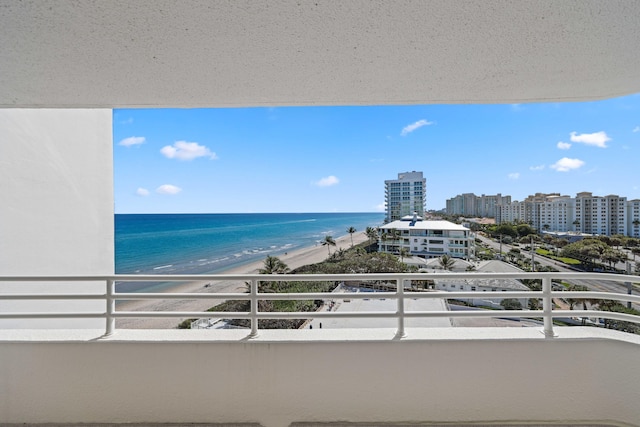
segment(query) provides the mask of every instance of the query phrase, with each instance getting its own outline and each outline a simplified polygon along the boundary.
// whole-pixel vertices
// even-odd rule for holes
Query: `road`
[[[592,291],[608,292],[613,293],[628,293],[628,289],[624,282],[620,282],[605,280],[587,279],[589,280],[582,279],[578,280],[569,280],[568,283],[583,286]],[[533,259],[543,265],[552,267],[562,272],[576,272],[563,264],[535,254]],[[477,235],[479,239],[493,249],[500,251],[500,243],[492,240],[483,236]],[[504,243],[502,245],[502,252],[507,252],[515,247]],[[634,284],[632,295],[640,295],[640,286]],[[522,251],[522,254],[530,257],[530,253]],[[634,304],[634,308],[640,309],[639,304]],[[640,282],[640,276],[637,281]]]

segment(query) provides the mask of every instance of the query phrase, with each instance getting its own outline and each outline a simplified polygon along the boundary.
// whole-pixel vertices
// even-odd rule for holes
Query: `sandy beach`
[[[117,305],[117,311],[204,311],[213,306],[219,304],[221,300],[189,300],[185,301],[175,300],[153,300],[149,301],[135,301],[123,302]],[[246,288],[243,281],[222,281],[218,282],[204,281],[198,281],[183,284],[170,288],[165,292],[196,293],[237,292],[244,292]],[[292,269],[306,265],[321,262],[328,257],[328,247],[319,245],[303,248],[277,256]],[[147,318],[149,319],[117,319],[116,327],[122,329],[165,329],[174,328],[184,319]],[[258,261],[222,272],[219,274],[257,274],[259,269],[263,267],[263,261]],[[331,253],[339,249],[346,249],[351,247],[351,236],[347,235],[336,239],[336,246],[330,248]],[[353,245],[365,242],[367,238],[364,232],[353,233]]]

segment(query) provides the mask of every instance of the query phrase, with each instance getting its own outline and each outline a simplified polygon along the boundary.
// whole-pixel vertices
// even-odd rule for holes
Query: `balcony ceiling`
[[[316,0],[232,0],[226,1],[102,0],[0,0],[0,107],[201,107],[291,105],[349,105],[458,103],[516,103],[546,101],[575,101],[605,98],[640,92],[640,0],[525,1],[491,0],[458,1]]]

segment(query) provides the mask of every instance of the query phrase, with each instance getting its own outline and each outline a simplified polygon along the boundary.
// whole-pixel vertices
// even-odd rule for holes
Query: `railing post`
[[[404,280],[399,276],[396,280],[397,286],[396,284],[397,290],[396,294],[397,302],[398,328],[396,334],[396,338],[401,338],[406,337],[405,326],[405,318],[404,289]]]
[[[625,284],[627,287],[627,291],[628,295],[632,295],[633,286],[632,282],[627,281]],[[631,276],[632,272],[631,263],[628,261],[626,261],[626,274]],[[628,300],[627,304],[627,308],[630,309],[632,308],[632,302]]]
[[[106,292],[106,323],[105,336],[109,336],[113,334],[115,329],[115,319],[113,315],[115,311],[115,301],[114,297],[115,289],[115,281],[112,279],[107,279],[106,284],[107,287]]]
[[[257,319],[258,311],[258,301],[257,297],[258,289],[258,280],[252,278],[251,283],[250,290],[251,300],[250,298],[251,306],[251,311],[250,309],[251,317],[250,321],[251,323],[251,331],[249,335],[249,338],[257,337],[258,333],[258,317]]]
[[[543,332],[546,338],[552,338],[556,336],[553,329],[553,316],[552,318],[553,303],[551,295],[551,278],[547,277],[542,279],[543,305],[543,317],[544,327]]]

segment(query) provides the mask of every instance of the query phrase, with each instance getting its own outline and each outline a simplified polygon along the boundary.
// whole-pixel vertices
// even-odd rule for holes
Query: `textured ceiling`
[[[236,0],[232,1],[100,0],[0,0],[0,107],[200,107],[211,106],[412,104],[417,103],[510,103],[598,99],[640,92],[640,0],[523,1],[491,0],[464,1],[314,0]]]

